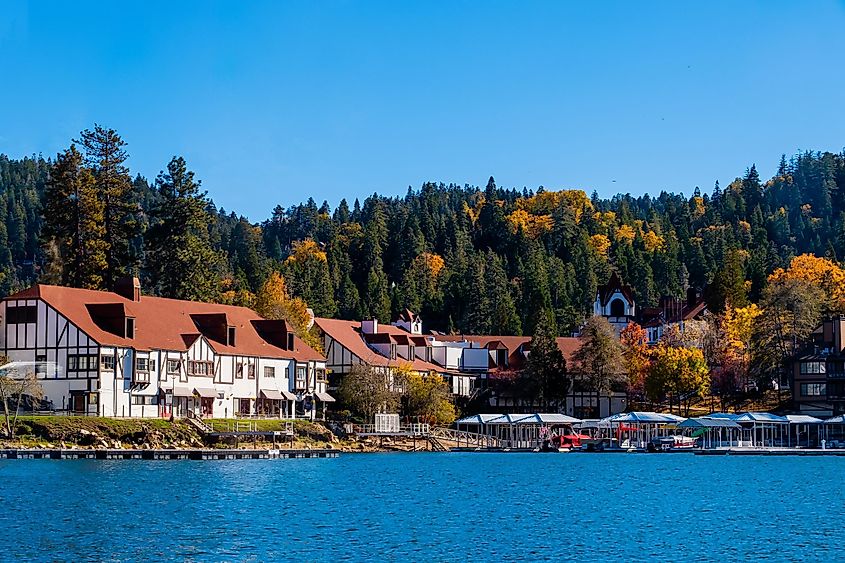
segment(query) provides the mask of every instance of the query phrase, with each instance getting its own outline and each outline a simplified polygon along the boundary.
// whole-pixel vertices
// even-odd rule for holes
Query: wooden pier
[[[0,449],[0,459],[52,459],[56,460],[79,459],[114,460],[241,460],[254,459],[335,458],[339,457],[339,451],[326,449],[198,449],[183,450],[161,449],[139,450],[111,449]]]

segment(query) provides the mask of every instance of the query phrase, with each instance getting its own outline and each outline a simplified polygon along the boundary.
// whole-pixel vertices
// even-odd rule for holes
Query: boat
[[[648,452],[663,452],[693,450],[696,446],[697,439],[693,437],[678,435],[662,436],[653,437],[648,443],[646,448]]]

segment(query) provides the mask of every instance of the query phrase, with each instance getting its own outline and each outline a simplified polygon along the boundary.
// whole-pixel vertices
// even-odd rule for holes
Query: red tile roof
[[[216,353],[226,355],[256,356],[270,358],[325,361],[324,357],[297,338],[294,339],[294,350],[290,351],[267,341],[256,330],[254,321],[261,321],[262,317],[248,308],[228,305],[187,301],[142,295],[139,301],[133,301],[115,293],[109,292],[38,284],[18,293],[11,295],[5,299],[41,298],[101,345],[127,347],[145,350],[157,349],[179,351],[186,351],[199,337],[196,319],[224,319],[227,324],[236,328],[235,345],[231,346],[212,338],[207,339]],[[122,307],[126,316],[135,317],[135,337],[130,339],[112,331],[97,319],[97,310],[118,311]]]
[[[491,349],[499,349],[506,348],[508,352],[508,370],[517,370],[524,366],[524,357],[519,351],[521,345],[524,350],[530,350],[531,336],[472,335],[444,335],[435,337],[440,341],[454,342],[467,341],[475,343],[484,348]],[[573,337],[557,337],[556,341],[569,367],[572,365],[572,357],[580,346],[580,339]]]
[[[320,329],[365,363],[376,366],[395,367],[410,363],[413,370],[424,372],[429,371],[444,372],[443,368],[435,364],[418,359],[411,361],[401,359],[393,360],[383,356],[368,346],[366,341],[388,342],[407,337],[410,333],[399,327],[379,323],[378,332],[372,335],[362,335],[360,321],[352,321],[323,318],[315,318],[315,322]]]

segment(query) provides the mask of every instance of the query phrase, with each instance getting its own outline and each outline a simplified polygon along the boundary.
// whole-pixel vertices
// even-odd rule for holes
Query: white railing
[[[459,446],[484,448],[489,447],[499,447],[500,443],[498,439],[491,436],[441,427],[434,427],[431,431],[431,435],[436,438],[442,439],[457,443]]]

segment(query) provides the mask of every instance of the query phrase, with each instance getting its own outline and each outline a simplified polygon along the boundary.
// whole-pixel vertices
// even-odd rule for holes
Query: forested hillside
[[[686,287],[706,288],[711,309],[718,310],[738,287],[752,302],[758,300],[770,272],[807,252],[836,259],[845,255],[845,154],[806,152],[781,160],[775,177],[763,181],[753,165],[732,183],[685,195],[666,193],[636,197],[621,194],[606,200],[579,190],[515,189],[497,186],[493,178],[483,187],[428,183],[402,197],[369,196],[361,200],[351,197],[334,208],[313,199],[289,208],[275,207],[269,220],[256,225],[235,212],[216,208],[206,197],[185,160],[175,157],[155,180],[144,179],[126,168],[126,144],[115,131],[98,127],[83,132],[70,148],[51,159],[0,157],[0,288],[2,295],[37,281],[110,289],[116,278],[131,272],[141,276],[145,291],[176,297],[253,304],[256,294],[273,271],[281,272],[291,295],[302,298],[319,315],[356,319],[374,316],[386,321],[404,307],[421,312],[428,328],[471,333],[531,334],[542,312],[551,312],[558,334],[566,334],[588,314],[597,287],[615,269],[633,288],[640,305],[655,304],[662,294],[683,297]]]

